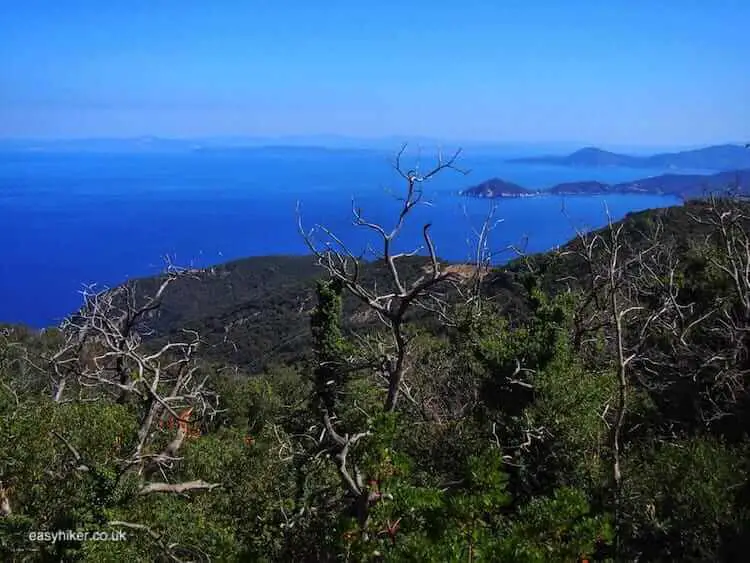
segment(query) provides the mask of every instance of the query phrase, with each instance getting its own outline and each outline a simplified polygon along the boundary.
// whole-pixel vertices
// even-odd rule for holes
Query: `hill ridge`
[[[687,174],[665,174],[619,183],[606,183],[590,180],[557,184],[547,189],[533,190],[498,178],[494,178],[462,190],[460,195],[482,198],[503,198],[534,197],[554,195],[594,195],[617,194],[639,194],[670,195],[685,200],[703,197],[712,194],[721,194],[728,191],[739,195],[750,194],[750,168],[742,170],[726,171],[711,175]]]
[[[659,153],[648,156],[636,156],[613,152],[592,146],[587,146],[565,156],[544,156],[517,158],[506,161],[516,163],[547,164],[574,167],[603,167],[612,166],[634,168],[701,170],[726,171],[736,169],[750,168],[750,151],[738,144],[720,144],[701,148],[674,152]]]

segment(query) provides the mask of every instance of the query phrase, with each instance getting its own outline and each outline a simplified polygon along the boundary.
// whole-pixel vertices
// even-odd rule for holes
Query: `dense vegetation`
[[[355,221],[381,238],[380,259],[365,264],[325,231],[305,235],[314,257],[252,259],[197,272],[171,269],[163,276],[88,295],[83,307],[59,328],[35,333],[7,325],[0,334],[0,555],[7,561],[580,561],[740,561],[750,547],[748,339],[750,332],[750,205],[726,198],[632,215],[548,254],[524,257],[502,268],[489,267],[488,238],[480,235],[476,264],[447,266],[438,260],[427,226],[423,231],[427,256],[397,256],[391,247],[411,209],[422,201],[421,181],[454,164],[451,158],[429,173],[402,172],[407,191],[393,229],[372,224],[357,210]],[[126,531],[126,541],[29,541],[31,531]]]

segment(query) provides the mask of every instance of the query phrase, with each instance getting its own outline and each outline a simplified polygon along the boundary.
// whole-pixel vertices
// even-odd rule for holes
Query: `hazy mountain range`
[[[510,162],[534,164],[547,164],[576,167],[619,167],[659,169],[709,170],[723,171],[750,168],[750,151],[743,145],[726,144],[676,152],[655,154],[650,156],[638,156],[615,153],[592,147],[584,148],[565,156],[544,156],[517,158],[511,159]]]
[[[531,190],[514,183],[495,178],[463,190],[462,195],[483,198],[511,198],[536,197],[550,195],[593,195],[616,194],[639,194],[670,195],[686,199],[699,198],[712,193],[734,193],[740,195],[750,195],[750,169],[722,172],[713,175],[683,174],[668,174],[650,177],[628,182],[610,184],[594,181],[569,182],[556,185],[544,190]]]
[[[597,163],[591,151],[614,155],[625,159],[632,158],[598,149],[584,149],[568,156],[563,156],[583,144],[575,141],[555,142],[504,142],[460,140],[408,135],[393,135],[375,138],[363,138],[338,135],[251,136],[227,136],[184,138],[168,138],[148,135],[139,137],[121,138],[24,139],[0,138],[0,151],[135,153],[174,153],[193,152],[198,150],[253,149],[268,147],[322,148],[341,150],[351,149],[395,151],[405,142],[420,147],[425,151],[454,150],[460,147],[466,154],[479,155],[496,155],[506,158],[518,159],[522,162],[535,162],[565,164],[573,155],[582,154],[571,161],[587,165],[586,161]],[[633,154],[653,154],[666,148],[641,145],[609,146],[611,150],[629,151]],[[550,155],[538,157],[540,153]],[[679,150],[675,146],[669,150]]]

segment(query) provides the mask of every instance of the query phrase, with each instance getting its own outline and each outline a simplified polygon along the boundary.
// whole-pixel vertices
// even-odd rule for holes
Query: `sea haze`
[[[372,221],[386,221],[393,216],[394,196],[402,186],[391,169],[392,153],[377,151],[311,149],[298,147],[243,150],[217,150],[172,154],[120,154],[17,152],[0,153],[0,225],[4,241],[0,253],[0,322],[24,323],[37,328],[56,324],[80,304],[82,284],[116,285],[128,278],[159,273],[164,255],[170,255],[179,265],[199,267],[252,255],[299,254],[307,252],[297,230],[296,203],[300,202],[304,225],[324,224],[334,230],[358,253],[368,244],[368,235],[352,227],[352,197]],[[429,220],[440,256],[457,262],[469,258],[473,229],[480,225],[492,203],[458,196],[460,190],[494,176],[534,189],[576,180],[627,181],[664,172],[615,168],[575,169],[546,165],[506,163],[501,156],[465,154],[458,164],[472,171],[466,176],[448,170],[425,186],[425,195],[433,205],[421,207],[403,234],[401,250],[411,250],[420,244],[420,224]],[[566,216],[561,212],[562,198],[497,199],[496,217],[502,220],[493,233],[492,246],[497,252],[511,244],[525,243],[528,251],[544,251],[571,238],[575,227],[594,228],[606,223],[605,205],[615,220],[631,211],[679,204],[675,198],[643,195],[620,195],[603,197],[570,197],[565,200]],[[433,154],[424,154],[421,169],[429,167]],[[512,257],[506,252],[498,260]]]

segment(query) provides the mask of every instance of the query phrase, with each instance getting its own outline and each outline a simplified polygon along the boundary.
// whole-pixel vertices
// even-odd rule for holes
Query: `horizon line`
[[[663,143],[631,142],[596,142],[577,140],[500,140],[447,138],[424,135],[410,135],[392,134],[377,136],[361,136],[330,133],[313,133],[308,134],[257,135],[249,134],[220,134],[187,136],[150,134],[131,135],[41,136],[10,136],[0,135],[0,142],[31,143],[98,142],[168,141],[177,142],[230,142],[279,143],[291,142],[304,143],[308,146],[326,148],[332,142],[380,143],[398,140],[399,144],[411,145],[426,142],[430,143],[487,147],[524,147],[549,146],[590,148],[613,147],[689,149],[731,145],[745,146],[746,142],[735,140],[729,140],[721,142],[685,142]],[[350,147],[333,146],[329,148],[356,148]]]

